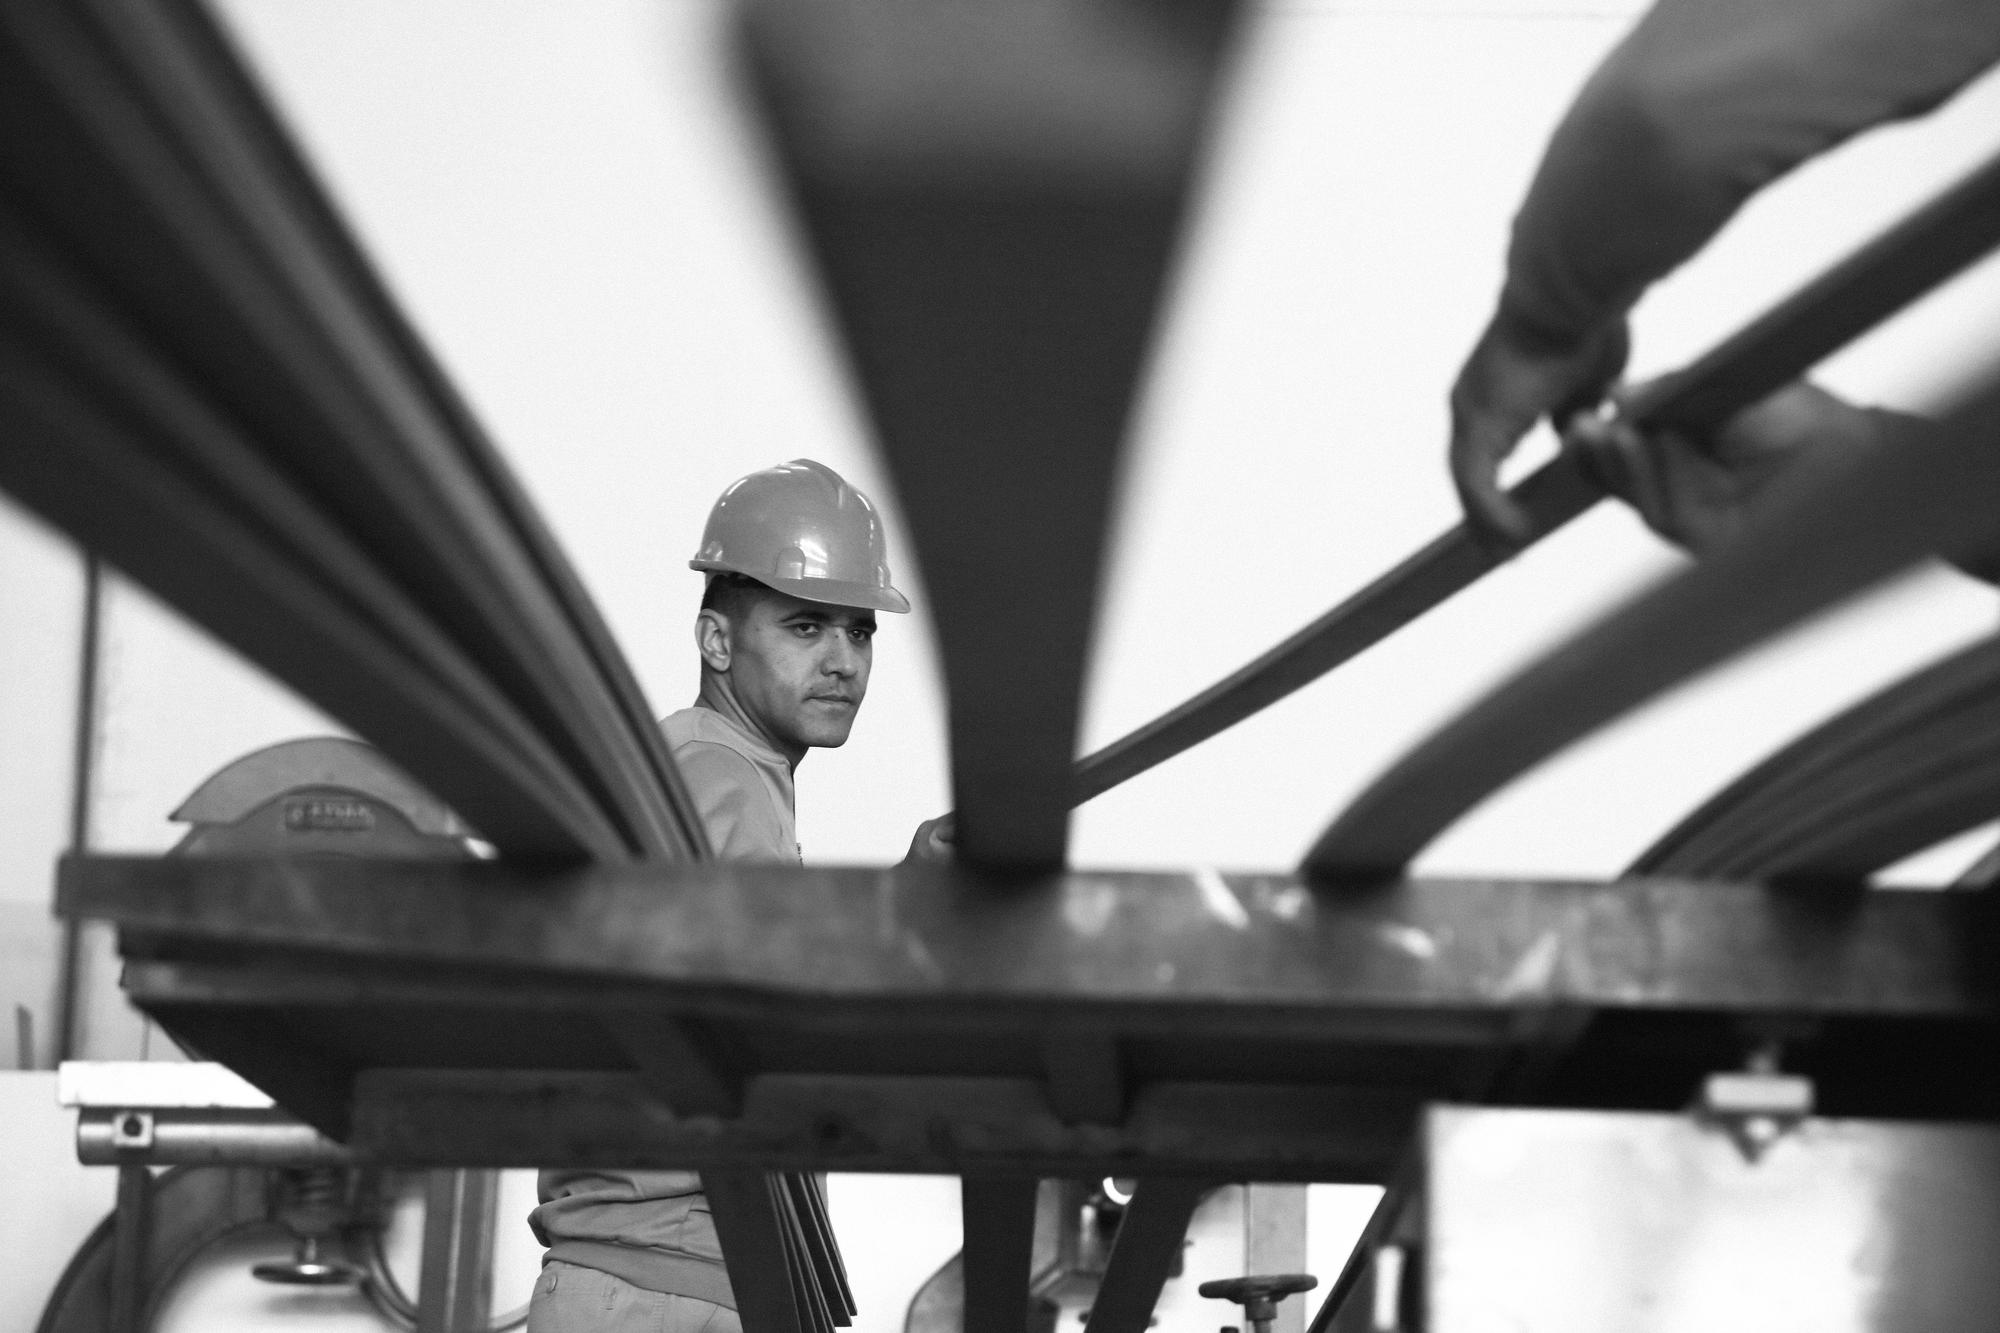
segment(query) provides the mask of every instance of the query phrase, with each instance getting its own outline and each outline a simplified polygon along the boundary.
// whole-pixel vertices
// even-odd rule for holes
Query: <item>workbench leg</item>
[[[149,1232],[153,1176],[149,1167],[142,1165],[120,1166],[114,1217],[114,1235],[110,1279],[110,1309],[108,1333],[142,1333],[140,1319],[146,1296],[146,1240]]]
[[[499,1174],[489,1170],[434,1170],[426,1173],[424,1237],[415,1333],[484,1333],[489,1321],[492,1256]]]
[[[1026,1333],[1038,1183],[1033,1177],[967,1177],[961,1179],[963,1235],[964,1333]]]
[[[756,1170],[704,1171],[700,1176],[725,1262],[738,1313],[745,1333],[802,1333],[802,1320],[792,1285],[785,1241],[765,1173]]]
[[[1192,1214],[1205,1186],[1202,1182],[1175,1178],[1141,1179],[1121,1220],[1101,1285],[1092,1307],[1084,1333],[1144,1333],[1165,1282],[1183,1246]]]

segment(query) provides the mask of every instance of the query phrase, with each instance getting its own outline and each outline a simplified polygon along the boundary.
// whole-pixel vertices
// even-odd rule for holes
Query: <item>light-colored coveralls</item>
[[[538,1181],[541,1203],[530,1216],[531,1228],[549,1249],[530,1304],[530,1333],[741,1333],[735,1301],[698,1176],[692,1171],[580,1170],[545,1170]],[[702,817],[705,832],[718,858],[798,863],[792,771],[784,756],[720,713],[698,706],[676,712],[661,723],[670,748]]]

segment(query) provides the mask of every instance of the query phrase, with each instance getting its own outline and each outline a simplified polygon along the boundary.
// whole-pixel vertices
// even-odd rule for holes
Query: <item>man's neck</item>
[[[715,712],[729,719],[749,735],[759,740],[784,757],[790,770],[794,772],[804,756],[806,747],[783,743],[758,724],[740,704],[729,685],[728,677],[720,673],[704,670],[695,705]]]

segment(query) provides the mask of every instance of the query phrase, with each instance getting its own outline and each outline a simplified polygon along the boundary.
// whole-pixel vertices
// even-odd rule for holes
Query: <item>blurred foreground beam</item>
[[[949,725],[959,855],[977,865],[1034,869],[1061,865],[1066,851],[1069,774],[1104,545],[1128,412],[1151,339],[1236,5],[1233,0],[753,0],[743,8],[746,57],[832,309],[913,535],[938,630],[950,702]]]
[[[1181,1255],[1190,1220],[1206,1183],[1198,1179],[1148,1178],[1139,1181],[1121,1220],[1102,1282],[1089,1313],[1084,1333],[1143,1333],[1149,1325],[1162,1288]]]
[[[1633,873],[1838,880],[1855,880],[2000,814],[2000,637],[1988,637],[1896,682],[1806,733],[1734,781],[1673,829],[1637,860]]]
[[[1013,881],[1010,893],[955,867],[631,866],[541,872],[514,866],[91,858],[63,866],[62,910],[116,923],[132,1001],[321,1130],[390,1160],[452,1164],[636,1164],[1062,1176],[1180,1174],[1222,1179],[1382,1179],[1423,1100],[1489,1096],[1547,1104],[1663,1109],[1683,1105],[1703,1075],[1740,1062],[1748,1034],[1779,1027],[1834,1115],[2000,1114],[2000,1084],[1981,1073],[2000,1027],[2000,904],[1986,895],[1772,890],[1749,884],[1654,878],[1607,884],[1402,880],[1362,890],[1279,875],[1076,873]],[[1061,1023],[1116,1055],[1120,1092],[1082,1105],[1051,1080],[1048,1035]],[[690,1026],[729,1056],[730,1098],[690,1103],[649,1064]]]
[[[718,1017],[793,1010],[834,1025],[887,1001],[977,1028],[983,1016],[968,1001],[1033,1018],[1019,1057],[1022,1075],[1045,1078],[1040,1037],[1056,1013],[1120,1037],[1158,1021],[1211,1032],[1368,1031],[1435,1023],[1443,1031],[1477,1012],[1538,1003],[1969,1017],[1993,1015],[2000,988],[2000,909],[1968,895],[1776,891],[1751,884],[1658,878],[1610,882],[1408,879],[1359,892],[1274,873],[1078,872],[1039,878],[1006,897],[990,897],[980,876],[933,866],[806,869],[745,864],[597,867],[545,872],[509,865],[79,857],[64,860],[59,876],[59,910],[118,924],[136,984],[175,968],[187,975],[189,1003],[253,986],[309,1004],[418,1003],[427,995],[505,1014],[575,994],[579,1022],[600,1033],[602,1012],[679,996]],[[1236,910],[1216,908],[1217,883]]]

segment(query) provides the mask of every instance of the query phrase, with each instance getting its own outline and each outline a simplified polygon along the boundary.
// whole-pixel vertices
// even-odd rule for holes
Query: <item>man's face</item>
[[[868,686],[876,621],[872,610],[813,603],[767,588],[737,601],[734,615],[727,618],[731,690],[747,715],[767,736],[796,759],[808,747],[837,747],[845,743]]]

